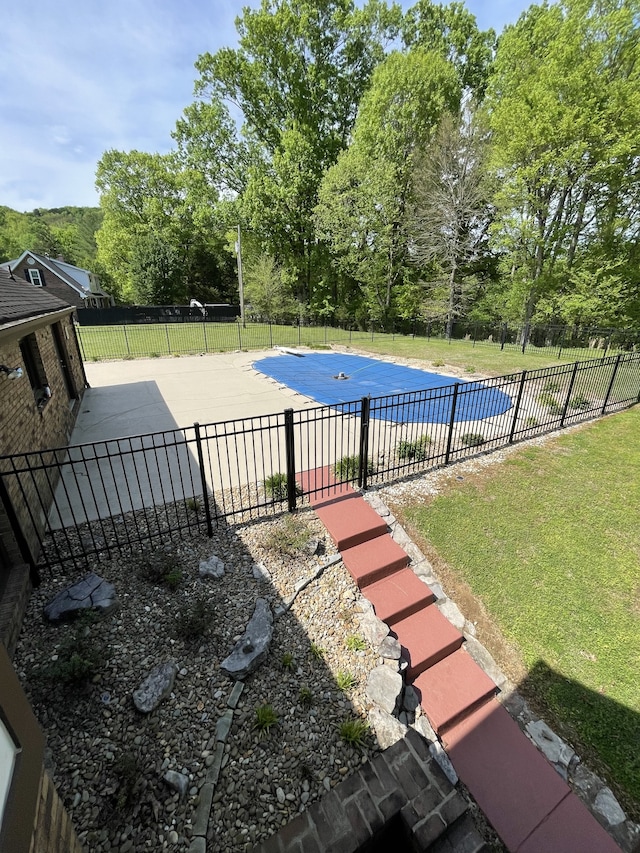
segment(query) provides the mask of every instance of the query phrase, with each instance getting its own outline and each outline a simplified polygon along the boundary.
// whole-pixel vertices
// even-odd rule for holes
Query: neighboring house
[[[19,258],[3,263],[0,267],[12,272],[15,277],[27,282],[34,286],[43,288],[76,308],[102,308],[114,306],[114,299],[99,287],[99,280],[92,272],[72,265],[59,258],[55,259],[30,251],[25,251]]]
[[[10,661],[16,644],[35,574],[28,564],[36,561],[35,544],[20,534],[20,515],[27,510],[39,524],[45,524],[46,498],[56,486],[41,472],[5,475],[13,468],[6,456],[29,452],[41,459],[40,452],[67,444],[86,383],[72,317],[74,308],[41,287],[36,287],[0,268],[0,762],[0,850],[15,853],[82,853],[75,831],[43,764],[45,740]]]

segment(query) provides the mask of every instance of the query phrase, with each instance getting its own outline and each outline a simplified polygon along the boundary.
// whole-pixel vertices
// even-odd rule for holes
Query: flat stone
[[[421,736],[431,743],[437,741],[437,735],[425,716],[424,715],[417,718],[412,726]]]
[[[373,707],[367,716],[371,726],[375,733],[380,748],[384,750],[391,746],[398,741],[404,738],[407,732],[407,727],[395,717],[378,707]]]
[[[604,786],[596,796],[594,802],[594,811],[610,826],[615,826],[623,822],[626,818],[625,814],[617,801],[610,788]]]
[[[305,552],[311,556],[317,555],[320,550],[320,542],[318,538],[312,537],[307,542],[304,547]]]
[[[189,786],[189,780],[187,776],[176,771],[168,770],[164,775],[163,779],[171,788],[179,793],[181,797],[185,796]]]
[[[370,672],[367,680],[366,691],[368,698],[376,705],[391,715],[399,704],[403,688],[403,680],[401,675],[385,665],[377,667]]]
[[[378,652],[379,656],[391,660],[399,660],[401,656],[401,645],[397,639],[389,635],[381,642]]]
[[[358,617],[360,628],[365,638],[373,648],[378,648],[389,633],[389,629],[387,625],[379,619],[371,612],[367,612],[362,614]]]
[[[462,631],[465,624],[465,618],[455,603],[447,598],[438,601],[437,606],[441,613],[457,628]]]
[[[219,742],[226,742],[233,719],[233,710],[229,708],[218,720],[216,724],[216,740]]]
[[[225,575],[225,564],[217,555],[213,555],[206,560],[200,561],[199,568],[199,576],[202,578],[209,578],[218,579]]]
[[[268,602],[264,599],[257,598],[254,612],[241,639],[237,642],[229,656],[221,664],[221,670],[236,680],[242,681],[259,667],[267,657],[273,633],[273,616]]]
[[[189,847],[188,853],[206,853],[206,842],[205,838],[198,836],[193,838]]]
[[[152,670],[137,689],[133,691],[133,701],[137,710],[143,713],[151,713],[171,692],[178,669],[176,663],[171,661],[159,665]]]
[[[227,701],[227,706],[232,709],[236,708],[244,688],[244,684],[241,682],[236,682]]]
[[[566,770],[575,753],[569,746],[550,729],[548,725],[541,720],[536,720],[526,725],[526,731],[536,745],[543,753],[552,764]]]
[[[44,607],[44,615],[49,621],[56,622],[71,618],[77,615],[79,611],[92,609],[98,610],[107,615],[119,607],[119,602],[115,595],[115,589],[113,585],[92,571],[81,580],[61,591]]]

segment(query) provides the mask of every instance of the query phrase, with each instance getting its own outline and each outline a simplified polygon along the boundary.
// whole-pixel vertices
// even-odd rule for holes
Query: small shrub
[[[358,635],[351,635],[346,638],[345,643],[348,649],[354,651],[364,651],[366,648],[366,643],[364,639]]]
[[[313,693],[307,685],[302,685],[299,690],[299,701],[303,706],[308,707],[312,705],[313,701]]]
[[[355,687],[358,683],[357,679],[353,674],[346,671],[341,670],[336,673],[336,683],[339,689],[344,692]]]
[[[199,505],[197,498],[193,497],[187,499],[186,504],[187,509],[193,512],[197,512]]]
[[[443,367],[446,363],[442,360],[438,359],[432,362],[432,366],[437,367]]]
[[[150,358],[159,358],[160,356],[161,355],[157,352],[151,352],[149,355]]]
[[[424,461],[428,456],[428,449],[432,439],[428,435],[424,435],[413,441],[404,440],[399,442],[396,449],[398,459],[403,460],[407,459],[419,462]]]
[[[352,718],[342,722],[339,727],[339,734],[341,739],[352,746],[359,749],[363,748],[366,743],[367,736],[369,732],[369,727],[366,721],[358,718]]]
[[[42,671],[45,678],[49,680],[77,686],[86,682],[97,673],[108,656],[106,648],[103,643],[98,640],[92,630],[99,617],[95,612],[89,610],[77,616],[72,631],[63,638],[57,650],[57,658],[44,665]]]
[[[162,549],[158,549],[140,557],[138,564],[138,570],[145,579],[156,585],[163,585],[174,592],[183,580],[183,574],[177,554]]]
[[[182,605],[175,616],[176,635],[184,640],[191,641],[205,636],[211,629],[215,613],[213,605],[206,595],[200,595]]]
[[[541,406],[546,407],[551,414],[560,414],[562,411],[562,407],[554,395],[549,393],[542,393],[537,398],[537,403]]]
[[[293,654],[289,652],[285,652],[282,657],[282,661],[281,661],[283,669],[290,671],[294,670],[295,664]]]
[[[472,365],[466,365],[464,369],[466,373],[475,373],[476,371],[475,367]]]
[[[288,482],[286,473],[278,472],[267,477],[264,482],[264,490],[266,495],[274,501],[283,501],[287,499],[288,493]],[[296,483],[295,488],[295,492],[298,497],[302,494],[300,487]]]
[[[555,393],[559,391],[561,386],[557,380],[548,380],[543,387],[543,391],[546,392]]]
[[[272,727],[278,724],[278,715],[271,704],[265,704],[256,708],[253,728],[257,730],[260,738],[268,736]]]
[[[473,447],[482,445],[485,441],[484,436],[479,433],[471,433],[465,433],[461,438],[461,443],[468,447]]]
[[[292,514],[288,514],[277,521],[263,539],[264,547],[283,556],[294,556],[301,551],[309,540],[309,529],[299,518]]]
[[[357,455],[343,457],[335,463],[334,470],[335,476],[341,480],[352,480],[358,477],[361,456]],[[367,474],[371,474],[375,473],[375,469],[372,458],[367,460]]]
[[[317,660],[323,660],[326,650],[322,648],[313,642],[310,642],[310,652],[312,656]]]
[[[587,409],[591,406],[591,402],[583,393],[578,393],[572,397],[569,404],[570,408],[574,410],[583,410]]]
[[[134,800],[134,792],[143,774],[142,769],[138,760],[135,756],[130,753],[121,753],[115,760],[113,764],[113,772],[116,778],[118,785],[115,795],[115,807],[118,812],[122,812],[132,805]]]

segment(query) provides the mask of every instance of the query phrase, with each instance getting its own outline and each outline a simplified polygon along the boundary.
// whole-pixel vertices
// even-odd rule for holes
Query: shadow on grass
[[[640,818],[640,713],[559,673],[542,661],[538,661],[518,687],[522,695],[543,713],[549,725],[568,741],[583,760],[604,776],[616,793],[629,817],[637,822]]]

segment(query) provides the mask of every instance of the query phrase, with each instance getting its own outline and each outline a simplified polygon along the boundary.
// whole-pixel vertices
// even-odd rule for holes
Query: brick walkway
[[[301,476],[301,487],[307,492],[322,483],[324,489],[310,503],[334,540],[351,575],[378,615],[397,636],[409,665],[405,677],[417,690],[423,711],[440,738],[458,774],[511,853],[619,853],[620,849],[495,698],[497,687],[465,651],[463,635],[434,606],[435,596],[409,568],[409,556],[392,540],[385,523],[361,496],[346,486],[331,488],[331,472],[325,468]]]

